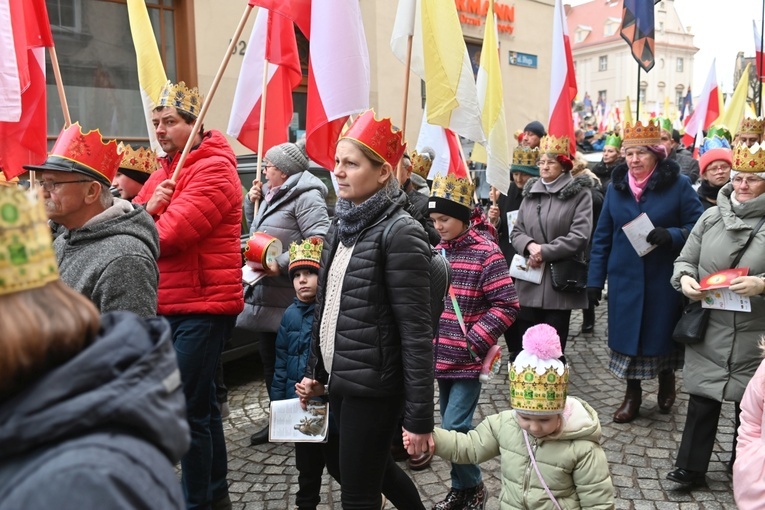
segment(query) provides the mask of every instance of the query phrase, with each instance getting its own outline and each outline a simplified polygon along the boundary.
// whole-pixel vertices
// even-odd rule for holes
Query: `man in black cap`
[[[529,147],[531,149],[539,147],[541,138],[547,134],[545,129],[541,122],[535,120],[527,124],[524,128],[524,135],[521,144],[523,146]]]

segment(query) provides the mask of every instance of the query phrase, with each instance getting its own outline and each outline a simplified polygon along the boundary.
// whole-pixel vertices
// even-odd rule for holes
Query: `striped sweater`
[[[497,343],[498,339],[515,320],[520,308],[514,284],[509,275],[507,264],[499,247],[472,227],[452,241],[441,241],[436,249],[443,249],[452,268],[452,286],[465,323],[467,339],[476,357],[472,356],[466,345],[466,340],[456,316],[450,297],[446,298],[444,311],[441,316],[437,335],[434,341],[434,361],[436,378],[462,379],[473,379],[478,378],[484,356],[490,347]]]

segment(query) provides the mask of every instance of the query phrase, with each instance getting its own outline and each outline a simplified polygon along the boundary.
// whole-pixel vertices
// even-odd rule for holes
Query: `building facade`
[[[147,143],[148,139],[139,91],[137,69],[125,0],[46,0],[71,117],[88,129],[99,128],[104,135],[133,143]],[[497,0],[501,65],[504,86],[507,123],[509,134],[535,118],[546,124],[548,116],[552,26],[554,0]],[[246,5],[245,0],[145,0],[169,79],[197,86],[206,95]],[[370,105],[401,126],[405,68],[391,52],[389,44],[398,2],[389,0],[362,0],[360,4],[369,48],[371,72]],[[255,17],[253,10],[240,38],[206,117],[204,126],[225,132],[241,64]],[[488,2],[484,0],[442,0],[455,3],[471,57],[477,70]],[[423,112],[423,88],[419,79],[411,74],[408,96],[407,137],[411,144],[415,143]],[[297,33],[304,67],[304,81],[294,94],[294,120],[290,130],[294,139],[305,127],[308,42]],[[52,69],[48,66],[48,134],[52,142],[64,124]],[[230,140],[237,153],[250,152],[234,140]]]
[[[675,9],[674,0],[660,0],[655,6],[655,66],[647,73],[641,70],[638,82],[638,65],[632,55],[629,47],[620,35],[623,1],[595,0],[574,7],[566,6],[568,24],[580,98],[589,93],[593,104],[601,103],[610,106],[615,106],[624,111],[626,97],[630,98],[633,116],[639,100],[641,111],[663,113],[665,100],[679,109],[692,81],[693,75],[694,55],[698,50],[693,43],[693,35],[688,28],[684,27]]]

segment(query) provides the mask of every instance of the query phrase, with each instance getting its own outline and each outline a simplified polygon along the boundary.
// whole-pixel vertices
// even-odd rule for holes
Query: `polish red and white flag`
[[[686,126],[683,138],[683,143],[686,147],[690,147],[695,141],[696,135],[709,127],[720,115],[723,111],[723,106],[719,87],[716,76],[716,61],[713,60],[709,73],[697,105],[690,117]]]
[[[576,144],[572,111],[572,102],[577,94],[577,87],[570,40],[568,32],[566,17],[561,0],[556,0],[553,22],[553,35],[550,98],[550,116],[548,126],[548,133],[557,137],[568,135],[570,142],[569,152],[573,156],[576,151]]]

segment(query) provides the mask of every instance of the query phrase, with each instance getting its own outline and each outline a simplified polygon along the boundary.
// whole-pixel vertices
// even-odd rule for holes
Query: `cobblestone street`
[[[571,333],[566,354],[572,369],[570,395],[582,397],[599,412],[603,433],[602,444],[609,459],[611,473],[616,490],[616,509],[679,510],[735,508],[731,480],[727,467],[733,432],[733,406],[729,402],[724,405],[714,452],[707,477],[709,487],[689,492],[675,489],[676,485],[664,478],[672,468],[684,425],[688,399],[682,388],[682,376],[678,381],[678,399],[671,414],[660,414],[656,402],[657,383],[653,380],[644,384],[643,402],[639,418],[629,424],[615,424],[610,417],[623,399],[625,386],[607,370],[608,354],[606,343],[606,307],[604,303],[597,310],[597,321],[594,334],[580,335],[581,315],[577,310],[572,316]],[[251,435],[266,424],[268,399],[258,359],[254,356],[226,365],[226,378],[230,388],[229,400],[231,415],[224,423],[228,446],[230,490],[235,510],[285,509],[292,508],[297,487],[297,477],[292,446],[288,444],[269,444],[253,447],[249,445]],[[429,468],[418,472],[408,471],[417,485],[427,509],[443,498],[450,487],[449,464],[436,457]],[[476,424],[485,416],[507,408],[509,403],[506,366],[501,374],[484,387],[475,418]],[[481,465],[490,497],[486,509],[498,509],[501,480],[499,459],[494,459]],[[320,509],[341,509],[339,488],[326,474]]]

